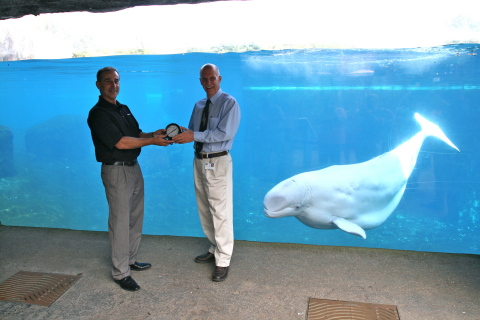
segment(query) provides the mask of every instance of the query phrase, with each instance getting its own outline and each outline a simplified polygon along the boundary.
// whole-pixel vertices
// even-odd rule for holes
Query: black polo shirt
[[[93,142],[95,149],[96,160],[99,162],[105,162],[128,161],[135,160],[141,152],[141,148],[131,149],[118,149],[114,146],[120,141],[122,137],[127,136],[138,138],[141,131],[137,122],[130,110],[126,105],[121,104],[117,101],[116,105],[109,103],[100,96],[98,103],[90,110],[87,121],[90,128]]]

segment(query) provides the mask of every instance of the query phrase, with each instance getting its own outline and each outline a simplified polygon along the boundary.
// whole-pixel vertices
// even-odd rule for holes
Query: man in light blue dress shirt
[[[195,104],[187,130],[173,138],[173,142],[182,144],[195,141],[194,174],[194,181],[198,210],[203,230],[211,244],[207,253],[197,256],[194,262],[201,263],[207,263],[215,261],[216,266],[211,279],[218,282],[223,281],[227,278],[234,244],[233,219],[233,198],[232,159],[229,151],[233,144],[234,138],[238,130],[241,116],[240,108],[235,98],[219,89],[222,77],[218,68],[212,64],[206,64],[200,68],[200,82],[208,96]],[[202,116],[206,119],[206,128],[202,127]],[[204,109],[208,110],[204,115]]]

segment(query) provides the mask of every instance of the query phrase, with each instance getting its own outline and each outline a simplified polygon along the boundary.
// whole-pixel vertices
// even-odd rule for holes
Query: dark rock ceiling
[[[74,12],[105,12],[116,11],[136,6],[157,5],[192,4],[207,2],[222,1],[220,0],[0,0],[0,20],[15,18],[19,18],[28,15],[37,15],[45,13]],[[238,0],[222,0],[225,1],[240,1]]]

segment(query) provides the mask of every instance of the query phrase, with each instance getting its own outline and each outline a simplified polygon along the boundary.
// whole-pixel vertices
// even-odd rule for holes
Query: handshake
[[[174,143],[182,144],[192,142],[194,138],[194,133],[186,128],[178,125],[174,123],[170,123],[165,129],[160,129],[154,132],[153,133],[153,137],[157,140],[154,144],[162,146],[167,146]]]

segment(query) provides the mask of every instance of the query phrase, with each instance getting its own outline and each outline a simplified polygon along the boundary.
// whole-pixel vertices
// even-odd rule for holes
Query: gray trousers
[[[198,209],[201,223],[204,232],[211,244],[209,252],[214,253],[216,261],[216,266],[225,267],[230,265],[234,244],[233,211],[233,192],[232,169],[232,159],[230,153],[224,156],[208,159],[200,159],[194,158],[194,182]],[[207,163],[213,163],[214,170],[208,170],[204,168]]]
[[[130,270],[129,265],[135,263],[141,238],[142,232],[144,213],[144,181],[140,166],[138,163],[133,166],[124,166],[102,165],[101,171],[101,175],[104,186],[109,207],[109,214],[108,225],[112,262],[113,266],[112,275],[114,279],[119,280],[130,275]]]

